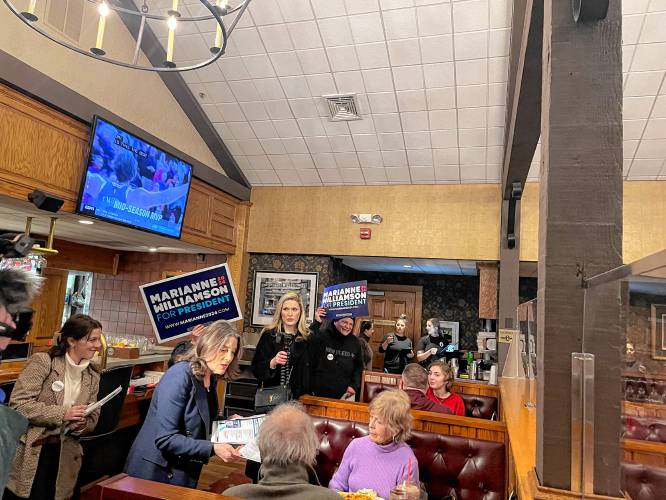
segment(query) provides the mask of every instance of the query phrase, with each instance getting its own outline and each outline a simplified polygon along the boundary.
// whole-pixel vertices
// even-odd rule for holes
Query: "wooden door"
[[[415,346],[421,335],[422,288],[418,286],[378,285],[368,284],[369,296],[368,304],[370,318],[374,320],[374,333],[370,343],[374,353],[373,360],[373,371],[383,371],[383,355],[378,351],[381,340],[385,334],[394,331],[395,321],[404,313],[407,317],[406,334]]]
[[[49,345],[51,340],[56,332],[60,329],[64,305],[68,273],[64,270],[51,268],[46,268],[42,270],[42,275],[45,279],[41,294],[33,301],[32,307],[35,311],[33,322],[33,327],[28,336],[28,340],[33,343],[33,352],[44,351]]]

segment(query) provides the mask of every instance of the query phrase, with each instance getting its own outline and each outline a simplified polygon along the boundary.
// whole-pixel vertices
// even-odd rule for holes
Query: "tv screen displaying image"
[[[113,222],[171,237],[180,238],[191,179],[192,166],[100,117],[95,117],[90,144],[90,151],[82,185],[78,207],[79,213],[107,221]]]

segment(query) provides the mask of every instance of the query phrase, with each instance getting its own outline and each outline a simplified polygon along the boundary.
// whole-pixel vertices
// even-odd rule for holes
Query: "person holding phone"
[[[426,368],[433,362],[445,357],[446,348],[451,341],[441,335],[439,327],[439,318],[429,318],[426,323],[426,328],[427,334],[420,339],[418,343],[416,358],[421,365]]]
[[[395,323],[395,332],[386,334],[383,339],[379,347],[379,352],[385,354],[384,359],[384,371],[388,373],[397,374],[401,374],[408,361],[414,357],[412,342],[405,334],[406,328],[406,315],[403,314]]]

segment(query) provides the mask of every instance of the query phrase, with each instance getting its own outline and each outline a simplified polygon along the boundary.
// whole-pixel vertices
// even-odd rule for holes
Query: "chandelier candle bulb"
[[[166,61],[173,64],[173,52],[174,46],[175,30],[177,25],[177,21],[175,17],[171,16],[168,21],[167,24],[169,28],[167,48],[167,52]]]
[[[27,12],[32,15],[34,15],[36,4],[36,0],[30,0],[28,10]]]
[[[105,29],[106,18],[109,13],[109,8],[106,2],[102,2],[98,8],[99,15],[98,28],[95,46],[91,51],[97,55],[104,55],[105,51],[102,49],[104,33]]]

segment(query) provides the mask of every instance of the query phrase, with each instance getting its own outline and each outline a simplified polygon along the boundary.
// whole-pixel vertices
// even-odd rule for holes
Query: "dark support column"
[[[575,24],[570,1],[546,0],[544,6],[542,125],[542,165],[540,189],[538,322],[538,346],[537,470],[543,485],[565,489],[571,488],[571,352],[584,352],[595,354],[594,493],[616,496],[619,492],[620,364],[620,315],[619,284],[593,293],[595,300],[588,299],[584,317],[584,295],[580,278],[576,276],[577,263],[584,264],[586,276],[591,276],[618,266],[622,261],[622,121],[621,0],[611,0],[606,19],[600,22]]]
[[[519,267],[520,261],[519,257],[520,247],[520,200],[516,201],[515,235],[516,237],[515,248],[508,249],[507,238],[507,229],[509,205],[509,200],[502,200],[502,214],[500,244],[499,289],[499,311],[497,321],[497,329],[504,328],[512,329],[517,327],[516,309],[519,303]],[[499,366],[499,375],[501,375],[509,344],[497,342]]]

